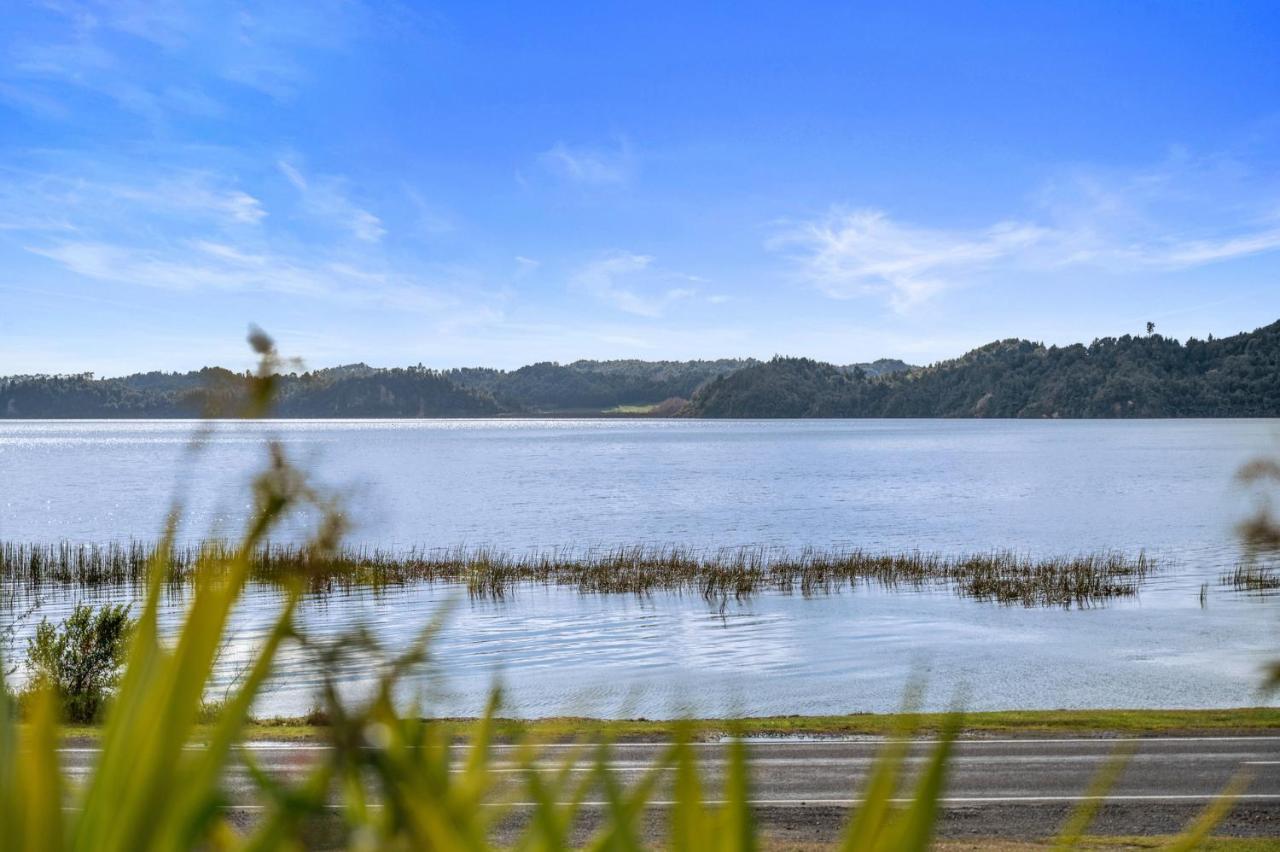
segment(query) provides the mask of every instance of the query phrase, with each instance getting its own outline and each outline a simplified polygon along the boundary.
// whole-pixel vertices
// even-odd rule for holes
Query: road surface
[[[1125,769],[1107,796],[1090,833],[1115,835],[1176,833],[1242,772],[1249,780],[1232,813],[1219,828],[1220,833],[1247,836],[1280,836],[1280,736],[1164,736],[1128,739],[1088,737],[961,739],[951,759],[940,832],[943,836],[1027,838],[1052,835],[1088,795],[1088,787],[1119,749],[1133,749]],[[773,837],[801,841],[832,840],[838,833],[883,743],[877,739],[857,740],[772,740],[751,742],[752,802],[761,822]],[[320,744],[258,743],[250,746],[260,766],[283,778],[299,778],[326,747]],[[654,743],[622,743],[613,745],[611,766],[626,780],[646,771],[664,747]],[[727,754],[723,743],[697,744],[709,798],[719,789]],[[243,819],[250,820],[256,809],[252,783],[243,770],[232,770],[226,778],[231,798]],[[93,747],[64,749],[64,762],[73,773],[84,772],[98,754]],[[496,746],[494,767],[516,781],[520,775],[509,747]],[[908,762],[909,772],[925,764],[933,744],[925,739],[914,744]],[[649,821],[656,836],[662,831],[661,811],[670,804],[660,789]],[[590,803],[583,831],[590,831],[598,803]],[[566,754],[560,746],[549,746],[547,755]]]

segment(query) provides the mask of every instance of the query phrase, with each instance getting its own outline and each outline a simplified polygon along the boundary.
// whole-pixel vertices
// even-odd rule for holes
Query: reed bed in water
[[[1275,565],[1264,562],[1244,561],[1236,565],[1233,571],[1222,575],[1220,581],[1223,586],[1228,586],[1237,591],[1265,595],[1280,593],[1280,574]]]
[[[378,589],[418,582],[463,584],[474,598],[501,599],[525,584],[566,586],[585,594],[648,594],[662,591],[698,594],[709,600],[743,599],[765,591],[811,595],[831,593],[865,583],[888,587],[944,587],[977,600],[1029,606],[1087,606],[1137,594],[1140,584],[1156,566],[1147,556],[1104,552],[1052,558],[1034,558],[1006,550],[955,557],[916,552],[872,553],[861,550],[738,548],[708,551],[671,547],[628,547],[579,553],[563,550],[514,554],[479,548],[399,552],[353,547],[322,555],[301,547],[281,544],[259,547],[252,555],[251,580],[275,584],[302,576],[313,592]],[[8,587],[35,591],[51,586],[139,586],[156,556],[154,546],[141,543],[90,545],[64,543],[48,545],[0,542],[0,578]],[[200,572],[226,563],[230,550],[224,542],[212,542],[174,549],[164,563],[170,585],[182,586]]]

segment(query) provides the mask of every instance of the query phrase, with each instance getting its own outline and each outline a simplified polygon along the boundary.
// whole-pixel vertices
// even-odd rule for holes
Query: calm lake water
[[[815,599],[770,594],[722,608],[689,596],[583,597],[565,589],[523,588],[505,602],[471,602],[456,588],[420,586],[309,601],[303,617],[313,630],[331,634],[363,622],[390,646],[402,643],[448,601],[454,604],[432,668],[413,683],[442,714],[477,713],[494,678],[501,677],[513,715],[630,715],[822,713],[893,710],[913,676],[925,680],[929,707],[1007,708],[1232,706],[1265,703],[1256,690],[1261,662],[1280,654],[1278,601],[1246,596],[1217,584],[1239,555],[1231,529],[1249,505],[1231,482],[1240,462],[1280,448],[1276,421],[782,421],[515,420],[507,421],[296,421],[219,424],[195,453],[190,450],[193,422],[0,421],[0,539],[34,542],[152,540],[176,495],[186,506],[183,537],[235,536],[249,511],[246,483],[265,458],[264,440],[277,436],[318,481],[345,494],[355,542],[393,548],[489,545],[512,551],[650,544],[714,548],[741,545],[847,547],[953,553],[1006,547],[1041,556],[1099,549],[1144,550],[1163,566],[1137,599],[1088,610],[1024,609],[961,600],[942,590],[890,592],[867,587]],[[272,590],[255,589],[237,617],[236,638],[222,662],[224,676],[253,648],[278,598]],[[314,702],[301,654],[291,651],[260,712],[300,713]],[[39,610],[57,618],[80,593],[50,593]],[[16,624],[19,645],[34,618]],[[178,618],[183,602],[171,601],[167,618]]]

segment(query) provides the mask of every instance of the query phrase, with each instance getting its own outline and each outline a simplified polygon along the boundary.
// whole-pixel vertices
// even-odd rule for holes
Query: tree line
[[[1062,347],[1016,339],[993,342],[955,359],[919,368],[891,359],[862,364],[838,365],[802,358],[643,361],[639,360],[540,362],[511,371],[480,367],[439,371],[421,366],[387,369],[358,364],[279,376],[276,415],[283,417],[486,417],[549,414],[593,415],[622,411],[694,417],[1021,417],[1056,418],[1280,416],[1280,321],[1254,331],[1223,338],[1182,342],[1156,334],[1108,338]],[[210,367],[186,373],[150,372],[115,378],[97,378],[91,373],[0,377],[0,418],[141,418],[232,416],[251,379],[248,374]]]
[[[992,417],[1023,418],[1222,417],[1280,417],[1280,321],[1254,331],[1223,338],[1182,342],[1156,334],[1098,339],[1087,345],[1053,346],[1016,339],[993,342],[955,359],[904,372],[875,376],[803,358],[774,358],[709,382],[697,391],[683,413],[695,417]]]

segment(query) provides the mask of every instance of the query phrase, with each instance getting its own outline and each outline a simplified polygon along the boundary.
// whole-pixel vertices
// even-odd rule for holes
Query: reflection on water
[[[953,553],[1003,547],[1047,555],[1111,548],[1152,553],[1163,566],[1136,599],[1087,610],[1027,609],[959,600],[944,592],[859,589],[810,599],[769,593],[722,609],[695,596],[584,596],[559,588],[522,587],[507,601],[468,601],[460,588],[417,586],[310,601],[302,614],[310,628],[331,636],[364,621],[390,646],[406,643],[438,608],[453,600],[449,626],[434,647],[434,666],[415,683],[442,714],[476,713],[495,675],[501,677],[514,713],[616,715],[823,713],[893,710],[912,674],[926,678],[930,707],[946,707],[958,694],[970,708],[1126,706],[1196,707],[1258,704],[1258,668],[1278,645],[1274,604],[1218,587],[1217,579],[1236,559],[1230,523],[1239,510],[1229,477],[1239,462],[1270,446],[1275,428],[1266,421],[1065,422],[871,422],[472,421],[448,422],[230,424],[221,427],[193,470],[179,466],[190,423],[0,423],[0,538],[31,541],[152,539],[174,489],[193,478],[187,536],[238,530],[249,508],[243,482],[260,459],[264,434],[281,434],[299,459],[354,495],[356,540],[384,546],[490,544],[506,549],[656,543],[703,547],[759,545],[919,549]],[[235,640],[220,663],[223,677],[235,671],[279,600],[276,591],[258,587],[237,615]],[[292,649],[259,712],[299,713],[311,706],[314,687],[300,676],[306,662]],[[42,611],[58,618],[75,599],[59,592],[44,600]],[[1205,608],[1198,599],[1202,582],[1212,584]],[[166,616],[171,624],[183,602],[173,599]],[[17,624],[18,642],[34,626]]]
[[[1208,607],[1177,586],[1147,590],[1138,600],[1087,610],[1028,609],[967,601],[943,592],[881,590],[871,587],[805,599],[771,593],[721,609],[693,596],[585,596],[557,587],[524,587],[507,601],[468,601],[464,589],[421,585],[374,594],[338,594],[306,604],[301,619],[317,635],[334,636],[364,623],[389,648],[402,647],[443,607],[449,612],[447,627],[433,646],[432,665],[411,685],[433,710],[451,716],[477,713],[496,677],[505,686],[510,712],[528,716],[563,715],[645,716],[864,712],[895,710],[912,675],[926,679],[929,708],[944,709],[958,696],[969,709],[1102,707],[1209,707],[1257,705],[1260,666],[1275,654],[1275,612],[1234,592],[1211,592]],[[236,617],[232,642],[219,663],[223,680],[239,670],[247,654],[260,641],[280,599],[275,589],[255,588]],[[313,706],[316,685],[301,649],[286,651],[274,685],[258,708],[261,713],[301,714]],[[75,598],[55,593],[45,601],[44,610],[54,616],[67,611]],[[169,600],[164,621],[171,626],[181,612],[181,600]]]

